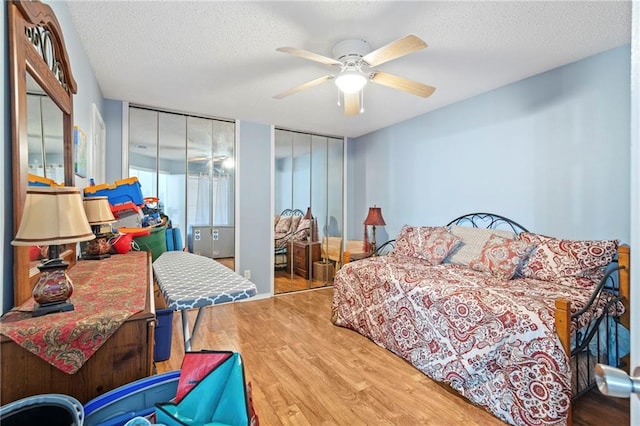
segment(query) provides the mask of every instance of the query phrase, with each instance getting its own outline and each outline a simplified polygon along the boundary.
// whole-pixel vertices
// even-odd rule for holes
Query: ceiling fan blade
[[[430,96],[435,91],[435,87],[430,86],[401,77],[392,74],[376,71],[370,79],[372,82],[396,89],[404,91],[408,93],[423,97],[425,98]]]
[[[422,49],[427,47],[427,44],[417,36],[411,34],[388,44],[363,56],[362,60],[367,63],[370,67],[374,67],[400,57]]]
[[[355,93],[344,93],[344,109],[345,115],[350,116],[356,115],[360,113],[360,91]]]
[[[292,47],[281,47],[276,49],[277,51],[290,54],[296,56],[307,59],[324,64],[329,65],[342,65],[340,62],[334,59],[318,54],[308,51]]]
[[[299,85],[277,95],[273,96],[276,99],[280,99],[298,92],[302,90],[316,86],[334,78],[332,75],[327,75],[307,82]]]

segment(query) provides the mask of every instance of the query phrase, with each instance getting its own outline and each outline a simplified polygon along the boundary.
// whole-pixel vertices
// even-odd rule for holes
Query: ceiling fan
[[[334,58],[329,57],[293,47],[282,47],[275,50],[327,65],[339,67],[340,71],[335,75],[331,74],[306,82],[274,96],[275,99],[280,99],[298,92],[321,84],[330,80],[334,80],[339,89],[339,106],[342,101],[345,114],[349,116],[356,115],[363,112],[363,88],[369,81],[395,89],[426,98],[436,91],[434,87],[381,71],[372,68],[422,49],[427,47],[426,43],[417,36],[410,34],[373,51],[367,41],[360,39],[349,39],[338,42],[333,47],[332,51]]]

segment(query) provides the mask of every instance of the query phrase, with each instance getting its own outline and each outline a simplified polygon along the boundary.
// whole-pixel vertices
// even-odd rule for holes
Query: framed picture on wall
[[[77,126],[74,126],[74,130],[73,134],[74,138],[74,150],[75,154],[74,165],[74,171],[76,175],[86,179],[87,175],[87,142],[85,133]]]

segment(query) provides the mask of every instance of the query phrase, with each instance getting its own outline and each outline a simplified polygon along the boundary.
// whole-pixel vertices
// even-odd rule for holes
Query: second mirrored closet
[[[282,129],[275,129],[275,148],[274,233],[274,293],[278,294],[333,285],[334,272],[341,266],[343,225],[343,151],[344,143],[342,138],[304,133]]]

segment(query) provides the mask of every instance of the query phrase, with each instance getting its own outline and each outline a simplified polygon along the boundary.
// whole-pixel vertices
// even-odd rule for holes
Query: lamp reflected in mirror
[[[116,222],[116,220],[111,209],[107,196],[97,196],[95,197],[88,197],[83,200],[84,209],[90,226],[96,238],[88,242],[86,245],[82,258],[86,260],[97,260],[106,258],[110,256],[111,245],[109,243],[109,239],[112,234],[112,229],[110,224]]]
[[[79,188],[72,187],[32,187],[27,189],[26,197],[20,226],[14,239],[11,244],[15,246],[49,246],[49,258],[38,265],[40,276],[33,289],[32,296],[36,304],[33,311],[33,316],[38,316],[50,313],[70,311],[75,309],[69,299],[73,292],[73,284],[66,274],[68,264],[60,256],[60,245],[91,240],[95,238],[87,219],[83,206]]]

